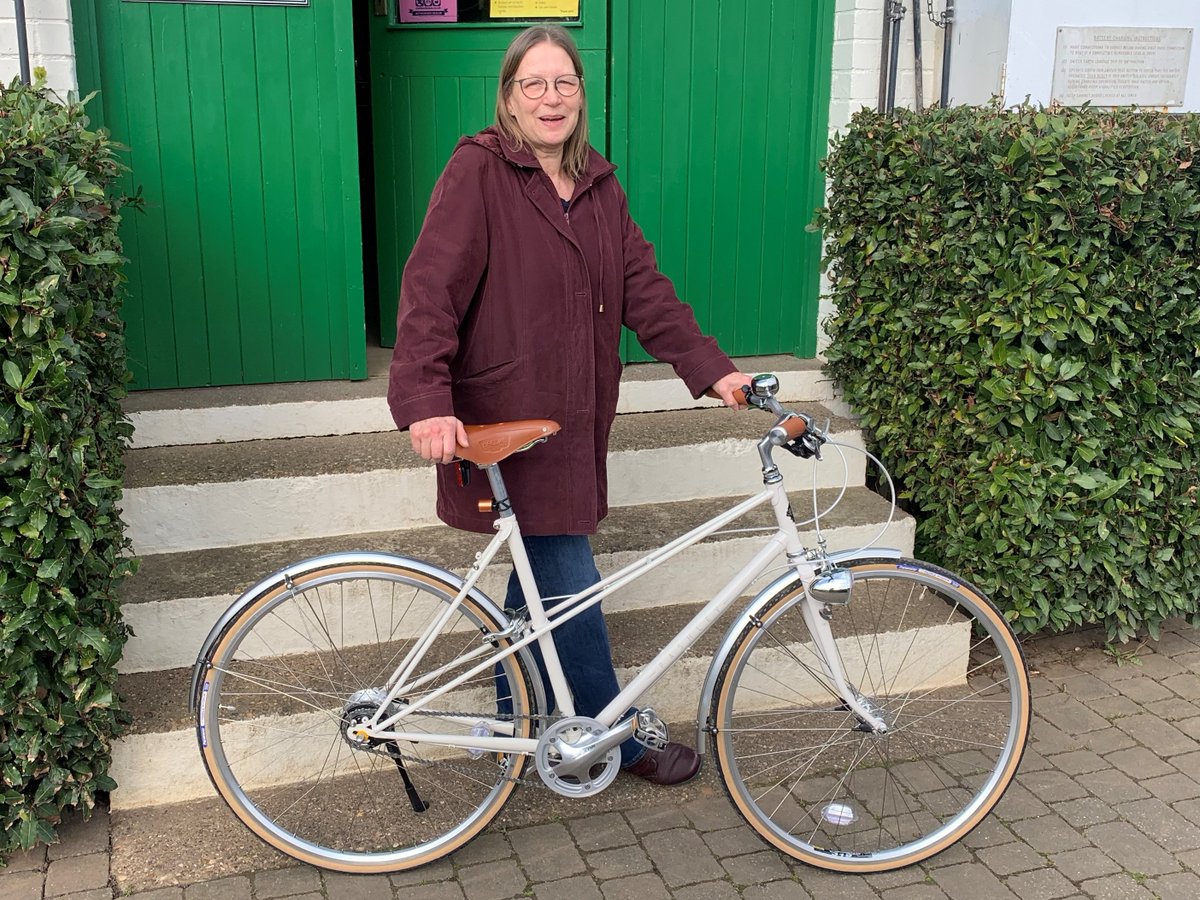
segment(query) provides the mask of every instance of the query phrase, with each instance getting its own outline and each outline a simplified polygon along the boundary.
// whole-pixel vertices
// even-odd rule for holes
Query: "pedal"
[[[666,725],[652,708],[646,708],[639,711],[637,715],[634,739],[640,744],[651,750],[660,751],[667,746],[669,739]]]

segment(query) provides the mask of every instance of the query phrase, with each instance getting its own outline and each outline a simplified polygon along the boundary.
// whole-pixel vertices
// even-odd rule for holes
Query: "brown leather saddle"
[[[555,421],[543,419],[532,419],[481,425],[465,425],[470,442],[470,447],[456,446],[456,456],[481,466],[493,465],[517,452],[525,450],[547,439],[559,431],[561,426]]]

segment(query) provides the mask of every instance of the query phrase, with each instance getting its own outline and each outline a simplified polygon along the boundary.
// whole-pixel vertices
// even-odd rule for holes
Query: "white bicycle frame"
[[[493,736],[435,734],[423,731],[391,730],[405,719],[536,640],[540,646],[554,697],[546,699],[566,717],[576,714],[551,631],[762,504],[770,502],[779,527],[758,552],[620,692],[595,718],[609,730],[627,716],[632,737],[635,717],[627,711],[747,589],[782,552],[806,589],[802,613],[830,680],[847,706],[865,722],[882,731],[886,728],[874,710],[862,703],[860,696],[847,682],[829,624],[820,614],[822,604],[807,595],[808,587],[817,575],[820,563],[809,559],[799,539],[797,526],[789,514],[789,503],[781,478],[760,492],[588,588],[563,600],[547,614],[531,569],[515,512],[497,519],[497,533],[478,556],[456,596],[445,607],[423,637],[417,641],[387,681],[387,696],[370,722],[358,727],[359,737],[390,741],[396,740],[509,753],[535,753],[539,741],[512,737],[513,722],[483,718]],[[441,630],[454,614],[501,546],[507,544],[527,603],[529,631],[504,649],[492,653],[494,635],[485,636],[482,646],[413,681],[409,679]],[[402,710],[383,716],[393,702],[477,658],[479,662],[425,696],[405,704]],[[475,725],[480,719],[439,715],[440,719]],[[524,621],[510,622],[510,631],[524,630]]]

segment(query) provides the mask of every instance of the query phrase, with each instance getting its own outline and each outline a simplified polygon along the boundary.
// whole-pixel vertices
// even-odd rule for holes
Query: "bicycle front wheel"
[[[348,729],[369,719],[384,701],[388,679],[457,593],[450,575],[419,563],[340,557],[325,566],[270,584],[241,608],[214,644],[201,688],[197,727],[202,756],[212,781],[235,815],[259,837],[291,856],[322,868],[361,873],[406,870],[434,860],[463,846],[484,828],[512,793],[527,757],[408,741],[360,743],[348,736]],[[497,735],[530,738],[535,705],[524,661],[514,653],[395,725],[396,729],[450,735],[480,734],[489,722]],[[488,657],[476,654],[468,664],[454,661],[481,648],[492,651],[483,634],[495,635],[504,625],[470,595],[436,633],[414,676],[429,675],[427,682],[393,702],[390,713],[416,702]],[[496,637],[494,647],[509,647],[507,638]]]
[[[929,564],[905,560],[863,560],[850,565],[854,585],[848,605],[829,608],[829,623],[848,684],[887,724],[887,732],[876,735],[862,725],[836,691],[804,620],[805,593],[798,583],[768,602],[739,636],[723,662],[712,704],[713,745],[722,780],[737,808],[761,837],[792,857],[825,869],[866,873],[902,868],[942,851],[967,834],[995,806],[1015,774],[1028,734],[1031,710],[1028,677],[1021,649],[1001,614],[981,592],[947,572]]]

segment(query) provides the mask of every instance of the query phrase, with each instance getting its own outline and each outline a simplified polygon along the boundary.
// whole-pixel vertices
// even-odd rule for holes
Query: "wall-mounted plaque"
[[[1089,102],[1097,106],[1179,107],[1183,105],[1192,47],[1193,28],[1093,27],[1058,27],[1051,98],[1052,102],[1074,107]]]

